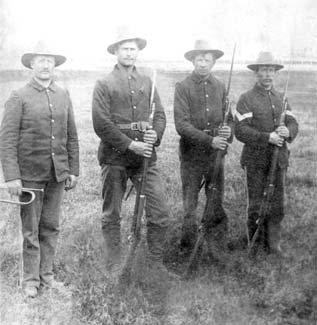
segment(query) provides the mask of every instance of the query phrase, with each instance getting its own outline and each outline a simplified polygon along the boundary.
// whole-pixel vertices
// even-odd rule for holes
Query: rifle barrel
[[[233,70],[234,61],[236,49],[236,42],[234,45],[232,58],[231,63],[230,71],[229,76],[227,90],[226,97],[230,96],[229,95],[231,83],[232,74]]]

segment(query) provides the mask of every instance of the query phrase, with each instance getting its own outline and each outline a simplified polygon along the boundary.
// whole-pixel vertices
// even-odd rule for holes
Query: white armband
[[[251,118],[253,117],[253,113],[251,112],[246,113],[244,114],[240,114],[237,110],[236,112],[236,116],[239,122],[247,118]]]

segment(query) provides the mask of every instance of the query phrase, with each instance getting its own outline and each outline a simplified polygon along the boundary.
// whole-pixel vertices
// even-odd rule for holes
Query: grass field
[[[76,190],[66,193],[62,212],[62,228],[54,267],[57,279],[65,283],[65,292],[36,299],[30,303],[25,302],[18,288],[20,247],[21,239],[19,231],[18,207],[1,204],[0,233],[1,279],[0,324],[151,324],[189,325],[196,324],[276,324],[303,325],[317,323],[317,233],[316,175],[317,147],[316,123],[317,81],[315,72],[291,72],[289,91],[289,100],[300,125],[299,135],[291,146],[291,160],[286,182],[286,217],[283,222],[282,245],[286,257],[282,260],[261,256],[255,261],[248,260],[246,251],[237,246],[225,253],[225,264],[216,266],[203,263],[196,278],[178,283],[168,283],[153,271],[143,258],[146,246],[143,242],[134,270],[134,284],[124,294],[117,289],[115,276],[106,273],[100,222],[101,205],[99,171],[96,153],[99,140],[93,132],[91,117],[91,98],[95,80],[102,76],[102,72],[63,72],[60,78],[69,88],[73,101],[80,140],[81,160],[81,177]],[[178,155],[178,137],[175,131],[172,112],[174,84],[185,77],[185,72],[173,73],[161,71],[158,75],[158,89],[167,114],[168,124],[162,144],[158,151],[159,159],[158,163],[166,189],[166,198],[172,215],[171,224],[166,243],[166,266],[180,273],[185,265],[177,250],[182,213],[181,190]],[[234,139],[226,159],[226,182],[224,203],[229,219],[229,240],[236,244],[245,233],[245,211],[246,205],[243,173],[238,162],[242,145]],[[239,71],[233,74],[231,98],[236,101],[241,93],[253,86],[253,77],[251,73]],[[18,72],[14,77],[0,76],[0,117],[3,110],[3,104],[12,90],[25,84]],[[133,194],[123,207],[123,236],[125,245],[135,196]],[[275,88],[283,90],[286,73],[280,72]],[[216,76],[226,82],[228,76],[227,72],[217,71]],[[204,198],[201,194],[199,214],[204,206]]]

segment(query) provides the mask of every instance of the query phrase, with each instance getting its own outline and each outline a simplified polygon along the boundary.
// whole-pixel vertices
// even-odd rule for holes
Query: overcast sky
[[[121,25],[132,25],[139,35],[147,39],[148,45],[142,53],[143,59],[182,60],[185,51],[192,49],[195,38],[205,38],[209,40],[212,47],[224,50],[225,54],[224,59],[230,59],[234,42],[238,42],[237,55],[239,59],[254,59],[260,50],[271,50],[277,58],[287,59],[292,51],[297,56],[303,56],[317,60],[317,5],[315,0],[189,0],[78,0],[0,0],[5,6],[5,23],[8,33],[4,46],[5,51],[17,50],[17,53],[32,50],[38,39],[47,39],[55,50],[67,56],[69,65],[76,67],[98,67],[111,57],[106,51],[107,46],[115,40],[117,27]]]

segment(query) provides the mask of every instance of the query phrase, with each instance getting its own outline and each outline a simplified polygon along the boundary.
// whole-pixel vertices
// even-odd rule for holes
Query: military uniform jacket
[[[283,95],[273,88],[269,91],[256,84],[253,89],[241,95],[237,104],[237,120],[235,126],[235,134],[236,138],[245,144],[241,156],[241,164],[243,167],[251,164],[261,167],[265,167],[269,166],[273,151],[274,145],[268,143],[270,133],[274,131],[279,125],[281,115],[283,107]],[[287,105],[285,120],[285,126],[289,129],[290,135],[286,142],[292,142],[298,133],[298,124],[293,114],[289,105]],[[288,165],[289,152],[285,141],[284,144],[280,149],[278,163],[280,168],[286,168]]]
[[[139,167],[144,158],[127,149],[132,141],[143,141],[143,133],[137,130],[133,130],[129,129],[123,130],[118,127],[118,124],[128,124],[134,122],[149,121],[150,109],[150,100],[152,84],[150,77],[139,74],[135,67],[129,77],[120,65],[115,65],[113,71],[102,80],[97,81],[93,94],[92,109],[92,114],[94,130],[101,140],[98,152],[98,159],[100,164],[108,164],[135,167]],[[166,117],[158,94],[155,90],[154,98],[155,106],[155,112],[153,122],[153,129],[157,132],[158,140],[156,146],[160,144],[166,125]],[[151,160],[156,160],[156,154],[154,150]]]
[[[175,88],[174,105],[174,117],[176,130],[180,136],[180,157],[182,160],[189,161],[205,162],[210,160],[210,156],[215,154],[216,151],[211,147],[213,137],[217,135],[217,129],[222,124],[224,115],[225,103],[226,96],[225,85],[217,79],[211,75],[205,80],[194,72],[184,80],[176,84]],[[208,130],[209,132],[203,131]]]
[[[33,78],[27,85],[17,91],[13,91],[9,99],[5,104],[5,109],[1,127],[0,138],[1,160],[5,181],[20,179],[27,181],[46,181],[51,179],[52,169],[58,182],[64,181],[70,174],[79,176],[79,146],[72,105],[68,92],[53,81],[47,89],[37,83]]]

